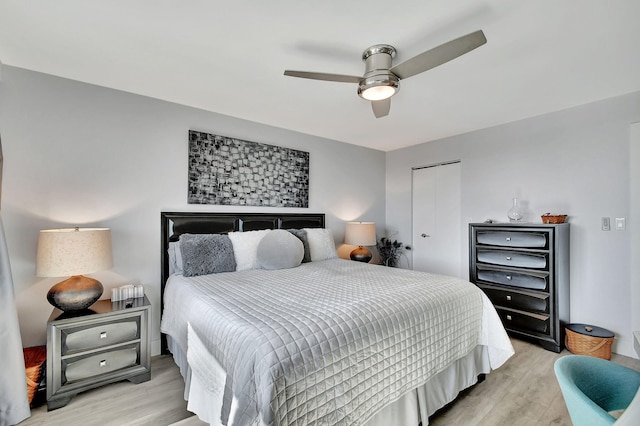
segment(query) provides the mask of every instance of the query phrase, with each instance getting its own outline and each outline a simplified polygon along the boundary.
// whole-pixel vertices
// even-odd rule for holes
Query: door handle
[[[421,235],[422,238],[426,238],[431,236],[430,235],[423,233]]]

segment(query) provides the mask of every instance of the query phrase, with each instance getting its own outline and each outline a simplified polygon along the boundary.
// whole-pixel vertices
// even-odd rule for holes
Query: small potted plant
[[[390,267],[398,267],[399,259],[404,250],[405,249],[410,250],[410,246],[406,246],[401,242],[396,241],[398,240],[392,240],[383,236],[376,244],[381,264]]]

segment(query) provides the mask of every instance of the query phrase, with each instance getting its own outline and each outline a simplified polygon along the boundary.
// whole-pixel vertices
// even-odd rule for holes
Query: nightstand
[[[136,384],[150,380],[150,337],[149,330],[151,306],[146,296],[142,298],[130,299],[133,306],[127,307],[125,301],[99,300],[88,309],[74,312],[63,312],[55,308],[48,321],[47,332],[47,383],[46,387],[48,411],[67,405],[77,393],[111,383],[126,380]]]

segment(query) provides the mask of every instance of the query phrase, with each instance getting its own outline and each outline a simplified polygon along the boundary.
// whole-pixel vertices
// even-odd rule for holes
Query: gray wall
[[[511,123],[387,153],[386,212],[386,228],[398,231],[400,240],[411,242],[411,167],[428,165],[451,160],[461,160],[461,220],[462,250],[460,254],[463,264],[468,264],[468,223],[490,219],[506,221],[512,197],[517,197],[523,202],[531,221],[540,223],[540,215],[546,212],[567,213],[571,224],[571,321],[595,324],[615,332],[614,352],[637,357],[632,348],[632,317],[632,311],[638,311],[640,306],[632,301],[631,267],[631,230],[640,223],[637,209],[630,209],[630,193],[639,189],[630,185],[630,177],[640,166],[630,160],[630,124],[640,120],[640,92]],[[601,217],[610,217],[613,225],[615,217],[626,217],[626,230],[601,231]]]
[[[0,84],[0,126],[5,160],[2,200],[2,215],[9,248],[24,347],[43,344],[46,336],[46,322],[52,309],[46,300],[46,292],[58,279],[42,279],[34,276],[38,231],[42,229],[75,226],[103,226],[112,228],[114,259],[113,270],[92,275],[102,281],[106,289],[103,297],[110,297],[110,288],[127,283],[142,283],[153,305],[153,347],[156,354],[159,348],[160,252],[160,212],[173,210],[323,212],[327,214],[327,226],[333,229],[338,248],[344,237],[344,220],[366,220],[384,224],[384,178],[385,156],[383,152],[284,130],[170,103],[11,67],[3,66]],[[232,208],[225,206],[187,206],[187,133],[189,129],[197,130],[310,152],[310,196],[309,209]],[[354,185],[349,182],[357,174],[367,185]]]
[[[467,264],[467,223],[492,218],[504,221],[514,195],[524,201],[533,222],[545,211],[568,213],[572,224],[571,259],[571,321],[594,323],[617,333],[614,351],[632,356],[631,330],[638,327],[638,291],[631,291],[632,264],[630,249],[640,250],[630,236],[640,218],[629,200],[639,190],[630,184],[630,176],[637,183],[638,167],[630,154],[630,123],[640,121],[640,93],[633,94],[396,151],[384,153],[139,96],[5,66],[0,81],[0,124],[5,160],[1,211],[7,236],[24,346],[44,343],[46,321],[51,311],[45,293],[57,280],[34,277],[37,236],[40,229],[67,226],[106,226],[112,228],[115,263],[113,270],[93,275],[109,288],[127,283],[142,283],[153,304],[153,341],[156,354],[159,336],[159,213],[164,210],[325,212],[339,247],[343,237],[344,221],[357,219],[377,221],[379,235],[385,232],[406,243],[411,242],[411,168],[451,160],[462,160],[461,260]],[[309,151],[311,160],[310,209],[266,209],[187,205],[187,130],[198,130]],[[627,217],[627,230],[605,232],[600,230],[600,217]],[[357,172],[369,183],[358,188],[350,184]],[[340,247],[343,256],[350,247]]]
[[[630,134],[630,162],[631,166],[630,173],[630,216],[633,221],[630,227],[631,247],[630,255],[631,263],[630,281],[631,283],[631,297],[632,315],[631,319],[632,329],[640,340],[640,231],[640,191],[640,151],[640,121],[631,125]]]

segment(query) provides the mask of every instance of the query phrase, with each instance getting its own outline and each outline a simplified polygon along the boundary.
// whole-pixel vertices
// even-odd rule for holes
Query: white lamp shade
[[[113,266],[113,260],[110,228],[72,228],[70,229],[56,229],[40,231],[37,250],[36,269],[36,275],[40,277],[58,277],[88,274],[108,269]]]
[[[371,246],[376,244],[376,239],[375,222],[347,222],[345,236],[345,244],[364,246]]]

